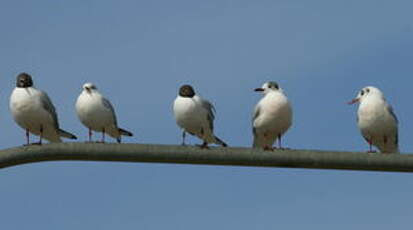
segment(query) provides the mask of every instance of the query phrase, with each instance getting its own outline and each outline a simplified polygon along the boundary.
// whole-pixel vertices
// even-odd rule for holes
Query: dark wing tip
[[[228,146],[225,142],[216,136],[215,137],[216,140],[221,146],[226,147]]]
[[[61,129],[59,129],[59,134],[63,137],[70,139],[72,139],[76,140],[77,138],[76,136],[68,132]]]
[[[119,130],[121,134],[121,135],[128,136],[133,136],[133,133],[130,132],[124,129],[120,128],[119,129]]]

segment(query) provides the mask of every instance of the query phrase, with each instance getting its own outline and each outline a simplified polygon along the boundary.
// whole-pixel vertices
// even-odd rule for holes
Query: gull
[[[102,96],[95,85],[91,83],[84,83],[82,91],[77,99],[75,106],[78,117],[82,124],[88,128],[89,142],[93,141],[92,140],[92,131],[102,132],[102,138],[101,142],[104,143],[105,141],[105,133],[109,134],[111,137],[116,138],[117,142],[120,143],[122,135],[127,136],[133,136],[132,133],[124,129],[118,127],[116,115],[113,107],[109,100]]]
[[[382,92],[376,87],[369,86],[364,88],[358,93],[357,97],[347,104],[353,104],[359,102],[359,106],[357,114],[357,123],[362,135],[369,145],[369,152],[374,152],[371,147],[374,145],[383,153],[399,153],[398,140],[398,120],[391,106],[387,102]]]
[[[40,140],[37,144],[42,144],[43,137],[51,142],[61,142],[61,137],[72,139],[77,139],[76,136],[59,128],[58,118],[56,110],[49,97],[46,93],[34,87],[32,77],[26,73],[21,73],[17,76],[16,87],[11,93],[9,107],[15,122],[21,127],[26,130],[26,140],[28,146],[30,143],[29,132],[36,135],[40,136]]]
[[[271,81],[264,83],[262,87],[254,90],[257,92],[263,92],[264,95],[254,109],[252,122],[254,139],[253,144],[253,148],[262,148],[265,150],[273,150],[273,144],[278,139],[280,149],[282,148],[281,141],[282,135],[289,129],[292,124],[292,108],[287,98],[284,94],[283,91],[276,82]]]
[[[208,101],[202,98],[196,94],[192,86],[188,85],[184,85],[180,87],[178,96],[176,98],[173,105],[173,109],[175,117],[177,123],[183,130],[182,139],[183,137],[182,145],[185,145],[185,138],[186,132],[196,136],[202,140],[203,140],[203,144],[199,147],[203,148],[207,148],[209,143],[214,143],[225,147],[228,145],[216,136],[214,135],[213,130],[214,128],[213,121],[215,117],[214,114],[215,110],[213,105]]]

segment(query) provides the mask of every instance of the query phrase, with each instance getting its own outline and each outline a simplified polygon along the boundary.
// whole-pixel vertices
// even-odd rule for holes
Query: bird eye
[[[363,96],[364,94],[364,90],[361,90],[360,95]]]
[[[370,91],[369,87],[368,89],[367,87],[366,92],[369,93]]]

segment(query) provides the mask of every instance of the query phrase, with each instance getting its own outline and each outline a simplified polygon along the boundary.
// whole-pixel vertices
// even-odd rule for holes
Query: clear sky
[[[4,0],[0,3],[0,102],[0,148],[19,146],[25,142],[23,130],[14,123],[8,109],[8,101],[18,73],[25,71],[33,75],[36,87],[47,91],[57,108],[61,127],[78,135],[81,142],[87,139],[87,131],[78,120],[74,111],[74,103],[84,82],[92,81],[115,106],[120,126],[135,132],[135,138],[123,138],[128,143],[180,144],[181,133],[175,123],[171,108],[179,86],[185,83],[192,84],[199,93],[213,102],[217,110],[216,134],[232,146],[250,146],[252,141],[250,120],[253,108],[261,96],[252,90],[269,80],[277,81],[293,103],[294,124],[283,140],[289,148],[352,151],[368,150],[355,124],[357,106],[345,105],[363,86],[372,85],[382,89],[395,110],[400,122],[400,148],[403,153],[413,153],[413,112],[410,93],[413,85],[413,2],[400,0],[390,1],[369,0],[327,1],[236,1],[220,0],[198,1],[159,1],[54,0],[36,1]],[[405,229],[411,226],[413,180],[410,174],[367,172],[148,164],[72,162],[51,162],[25,165],[0,170],[0,229],[273,229],[277,227],[284,229]],[[200,143],[191,136],[189,143]]]

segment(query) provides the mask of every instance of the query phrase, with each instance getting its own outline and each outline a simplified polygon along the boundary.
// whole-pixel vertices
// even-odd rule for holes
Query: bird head
[[[361,103],[365,98],[373,96],[377,96],[383,98],[384,98],[384,96],[382,92],[377,88],[372,86],[367,86],[369,87],[365,87],[358,92],[357,96],[349,102],[347,103],[350,104]]]
[[[262,87],[261,88],[257,88],[253,91],[260,92],[264,92],[262,93],[267,94],[269,92],[275,92],[277,91],[282,92],[282,90],[277,83],[273,81],[269,81],[269,82],[264,83]]]
[[[17,87],[21,88],[25,88],[33,86],[33,82],[32,78],[29,74],[25,73],[21,73],[17,76],[16,85]]]
[[[86,83],[83,85],[83,89],[88,93],[90,93],[94,90],[97,90],[97,87],[92,83]]]
[[[185,97],[192,98],[195,94],[195,92],[192,86],[190,85],[184,85],[182,86],[181,86],[179,90],[179,94],[181,97]]]

